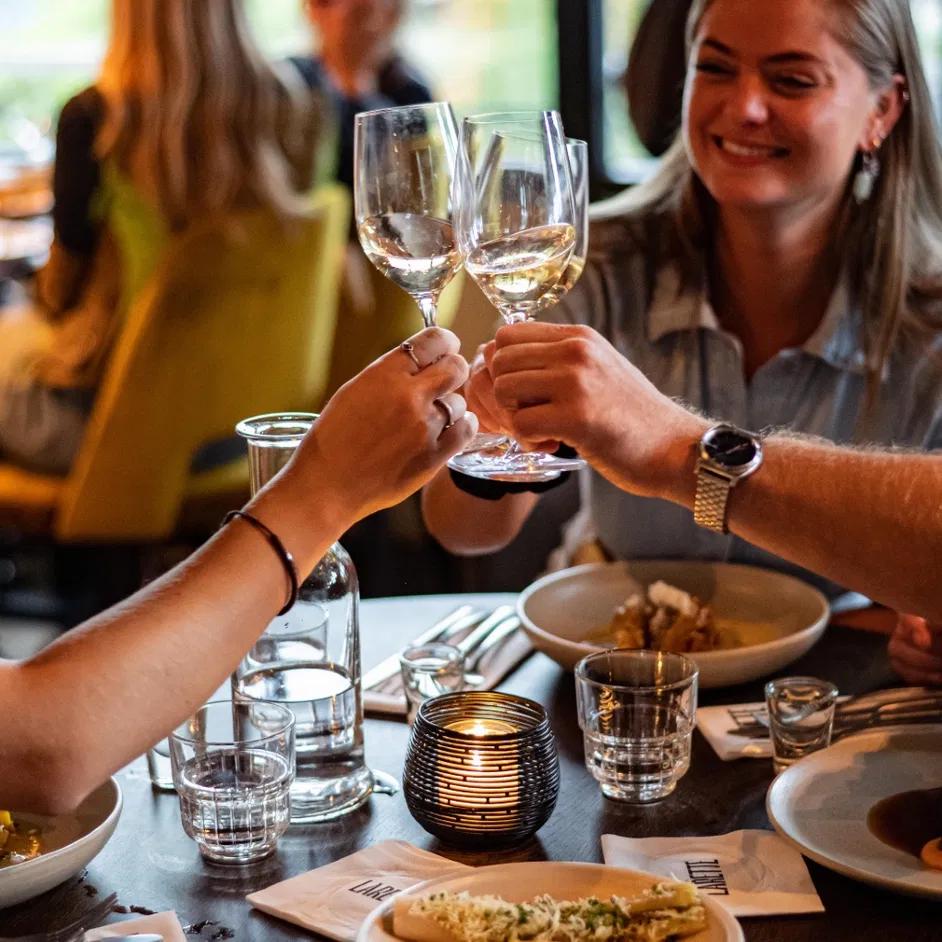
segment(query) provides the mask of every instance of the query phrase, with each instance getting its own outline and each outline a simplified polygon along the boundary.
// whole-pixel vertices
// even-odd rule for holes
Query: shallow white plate
[[[115,829],[122,807],[122,795],[117,782],[112,778],[92,792],[72,814],[46,816],[12,811],[17,823],[41,826],[44,851],[39,857],[0,869],[0,909],[35,897],[61,883],[80,871],[99,853]]]
[[[468,892],[475,895],[493,894],[512,902],[524,902],[547,892],[558,899],[574,899],[590,896],[607,897],[613,894],[628,895],[637,893],[664,879],[658,876],[591,863],[545,862],[530,862],[481,867],[469,873],[433,879],[410,889],[410,895],[435,891]],[[744,937],[737,921],[709,897],[703,897],[709,918],[707,930],[685,937],[685,942],[743,942]],[[373,912],[363,925],[357,937],[357,942],[394,942],[390,924],[393,904],[391,899]]]
[[[784,573],[751,566],[707,561],[639,560],[585,565],[552,573],[532,583],[519,597],[517,607],[524,629],[535,647],[569,670],[579,660],[602,646],[582,640],[605,626],[624,599],[659,579],[685,590],[711,606],[717,619],[736,621],[744,646],[732,649],[689,654],[699,667],[701,689],[742,683],[775,672],[802,655],[819,639],[829,620],[829,606],[822,592]]]
[[[780,774],[770,787],[767,797],[767,813],[778,832],[812,860],[851,878],[910,895],[942,898],[942,871],[926,869],[916,858],[879,841],[869,830],[866,823],[868,812],[877,801],[904,791],[942,786],[942,726],[902,726],[852,735],[825,750],[807,756]]]

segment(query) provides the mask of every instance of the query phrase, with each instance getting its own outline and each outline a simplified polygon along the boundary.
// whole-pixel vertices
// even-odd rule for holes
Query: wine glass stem
[[[438,303],[436,297],[429,295],[424,295],[416,298],[417,303],[421,311],[425,327],[428,328],[436,325]]]

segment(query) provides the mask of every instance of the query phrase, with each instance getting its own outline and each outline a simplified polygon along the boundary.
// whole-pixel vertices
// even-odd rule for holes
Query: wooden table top
[[[540,653],[532,655],[500,687],[537,700],[547,707],[558,742],[562,774],[560,798],[554,815],[530,843],[508,852],[467,854],[442,845],[411,818],[402,796],[375,795],[365,807],[336,822],[289,829],[274,856],[251,867],[233,868],[205,863],[180,826],[176,795],[152,791],[143,758],[118,774],[126,805],[114,836],[82,877],[20,906],[0,911],[0,937],[53,928],[93,893],[117,892],[122,906],[153,911],[176,910],[192,939],[234,938],[242,942],[273,942],[314,937],[303,930],[252,909],[244,900],[245,894],[335,860],[381,840],[397,838],[470,865],[547,860],[601,861],[601,834],[612,833],[636,837],[719,834],[743,828],[769,828],[764,796],[773,776],[770,760],[720,761],[699,733],[694,736],[691,768],[670,798],[650,806],[630,806],[605,799],[584,766],[581,736],[576,723],[573,678]],[[941,938],[939,904],[887,893],[848,879],[810,862],[810,873],[826,908],[826,914],[743,919],[743,930],[749,942],[929,941]],[[833,626],[816,646],[789,671],[829,677],[847,694],[895,684],[884,655],[885,637]],[[440,596],[366,601],[362,611],[364,667],[368,667],[463,600],[494,605],[513,598],[502,593],[472,596]],[[400,775],[409,729],[403,721],[369,718],[364,729],[370,765]],[[701,692],[701,705],[761,699],[760,681],[740,687]]]

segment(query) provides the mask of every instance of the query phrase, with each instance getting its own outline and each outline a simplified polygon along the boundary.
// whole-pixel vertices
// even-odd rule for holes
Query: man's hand
[[[888,644],[888,652],[893,669],[909,684],[918,686],[942,684],[942,624],[931,624],[924,619],[913,615],[901,614]]]
[[[575,448],[592,466],[618,487],[636,494],[682,500],[693,485],[693,447],[709,424],[659,392],[654,385],[601,335],[588,327],[531,322],[501,327],[495,338],[496,349],[490,367],[494,380],[494,396],[499,406],[511,416],[514,436],[529,442],[556,439]]]

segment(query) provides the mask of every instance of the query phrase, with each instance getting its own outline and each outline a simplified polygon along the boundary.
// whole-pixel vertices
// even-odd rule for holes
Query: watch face
[[[717,429],[703,441],[703,449],[709,458],[724,467],[731,468],[740,467],[749,463],[755,458],[757,451],[757,445],[753,439],[733,429]]]

